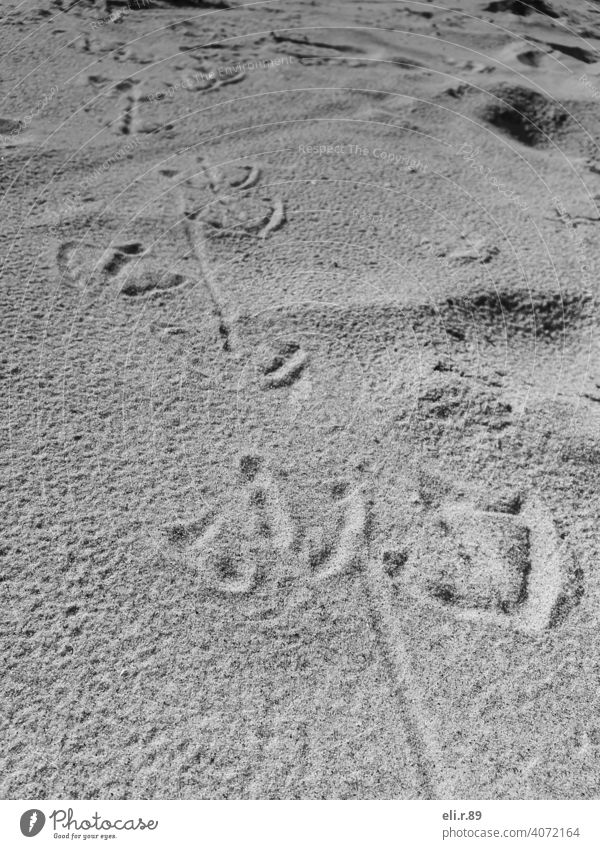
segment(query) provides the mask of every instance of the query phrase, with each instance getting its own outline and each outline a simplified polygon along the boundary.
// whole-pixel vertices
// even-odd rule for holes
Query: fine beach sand
[[[3,402],[0,621],[1,798],[344,799],[589,799],[600,795],[600,344],[597,294],[600,265],[600,3],[590,0],[457,0],[451,4],[407,0],[232,2],[6,0],[0,25],[3,100],[0,113],[2,394]]]

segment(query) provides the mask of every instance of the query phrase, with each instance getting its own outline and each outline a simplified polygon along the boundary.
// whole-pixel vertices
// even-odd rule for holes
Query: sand
[[[600,359],[597,304],[600,212],[600,10],[594,2],[456,0],[452,5],[384,0],[265,3],[41,1],[33,7],[7,0],[0,27],[4,100],[0,114],[2,201],[3,536],[0,568],[1,716],[0,793],[1,798],[348,799],[588,799],[600,792],[599,609]]]

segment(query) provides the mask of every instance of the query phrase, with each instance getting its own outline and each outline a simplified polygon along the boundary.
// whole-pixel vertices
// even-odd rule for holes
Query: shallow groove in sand
[[[217,286],[214,282],[212,270],[204,237],[201,230],[201,224],[195,222],[194,218],[187,206],[184,194],[180,184],[179,193],[179,217],[182,223],[186,239],[199,268],[199,277],[213,305],[214,311],[218,319],[218,327],[222,342],[224,351],[229,351],[236,347],[236,343],[232,323],[227,317],[225,307]],[[216,181],[207,164],[203,162],[202,167],[208,179],[211,190],[215,191]],[[193,178],[185,178],[183,184],[194,190]]]
[[[448,786],[444,777],[442,753],[430,718],[426,714],[423,697],[411,668],[410,658],[395,626],[394,614],[390,599],[386,592],[386,576],[375,559],[369,558],[364,579],[365,591],[369,606],[370,622],[391,683],[403,726],[408,739],[421,791],[421,799],[448,799],[453,797],[452,787]]]

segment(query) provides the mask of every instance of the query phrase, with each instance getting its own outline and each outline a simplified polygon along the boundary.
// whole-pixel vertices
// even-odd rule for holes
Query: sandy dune
[[[460,0],[452,4],[384,0],[265,3],[45,0],[34,8],[9,0],[1,21],[3,101],[0,117],[2,231],[3,531],[0,600],[2,650],[0,792],[3,798],[597,798],[600,778],[599,528],[600,384],[597,283],[600,266],[600,5],[582,0]]]

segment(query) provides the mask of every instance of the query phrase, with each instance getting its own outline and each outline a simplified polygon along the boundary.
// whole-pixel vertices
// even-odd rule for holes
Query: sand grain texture
[[[600,577],[600,367],[598,291],[600,268],[600,17],[592,2],[506,1],[317,3],[67,2],[44,0],[34,8],[7,0],[0,27],[3,98],[0,121],[3,473],[0,591],[1,707],[0,795],[4,798],[380,799],[447,798],[597,798],[600,784]]]

